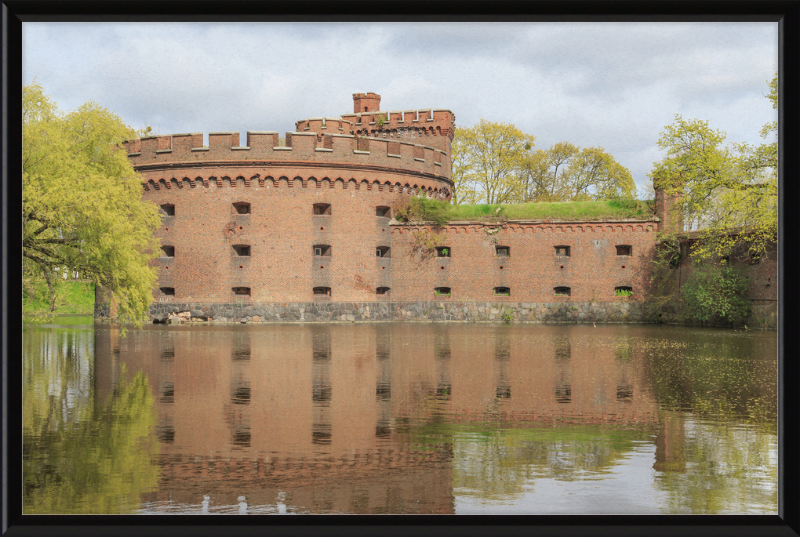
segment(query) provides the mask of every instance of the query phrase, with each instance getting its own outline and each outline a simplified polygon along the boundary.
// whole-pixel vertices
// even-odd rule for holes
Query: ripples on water
[[[776,333],[634,325],[484,325],[402,324],[227,326],[148,326],[120,338],[116,326],[90,324],[92,319],[60,318],[50,325],[27,326],[24,331],[24,513],[485,513],[542,514],[587,513],[775,513],[777,508]]]

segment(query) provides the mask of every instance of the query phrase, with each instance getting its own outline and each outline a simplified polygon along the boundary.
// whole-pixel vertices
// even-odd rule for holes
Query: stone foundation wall
[[[156,303],[151,306],[149,316],[151,321],[161,323],[180,323],[203,322],[228,323],[312,322],[368,322],[407,321],[500,322],[504,321],[517,322],[607,323],[620,322],[645,322],[642,304],[634,301],[566,303],[536,303],[446,302],[428,301],[430,302],[338,303],[240,304],[236,303],[208,304],[176,303]],[[96,318],[108,318],[108,310],[101,307],[95,310]]]

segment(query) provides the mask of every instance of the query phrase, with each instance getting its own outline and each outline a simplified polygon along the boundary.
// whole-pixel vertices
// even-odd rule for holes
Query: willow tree
[[[35,82],[23,88],[23,270],[26,278],[46,282],[51,294],[51,312],[55,307],[55,280],[66,272],[78,272],[107,290],[117,305],[119,318],[140,325],[152,300],[152,290],[157,277],[156,269],[149,266],[148,261],[157,255],[158,243],[153,234],[160,221],[157,206],[142,200],[141,183],[123,151],[113,149],[118,143],[136,136],[136,132],[112,112],[92,102],[67,113],[61,112],[39,84]]]

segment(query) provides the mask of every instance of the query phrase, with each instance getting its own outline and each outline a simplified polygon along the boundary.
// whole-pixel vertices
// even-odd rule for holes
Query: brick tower
[[[381,96],[375,93],[370,92],[366,93],[361,93],[353,94],[354,108],[354,113],[373,112],[379,111],[380,109]]]

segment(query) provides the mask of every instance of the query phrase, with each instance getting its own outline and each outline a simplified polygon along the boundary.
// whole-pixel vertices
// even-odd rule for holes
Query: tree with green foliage
[[[512,124],[494,123],[482,119],[475,127],[457,129],[451,148],[454,187],[453,204],[551,202],[621,199],[633,199],[636,193],[635,183],[629,170],[621,165],[601,147],[580,148],[569,142],[558,142],[548,149],[533,151],[535,136],[524,133]]]
[[[565,201],[566,195],[564,178],[569,162],[579,151],[578,147],[568,142],[558,142],[546,150],[539,149],[529,157],[522,165],[520,176],[524,185],[522,189],[522,201],[549,202],[556,202]]]
[[[115,149],[120,142],[136,137],[137,133],[112,112],[91,101],[69,113],[61,112],[36,81],[23,89],[23,275],[30,282],[45,281],[51,293],[51,311],[55,310],[56,280],[63,273],[76,271],[108,291],[117,305],[120,318],[140,326],[152,300],[152,290],[157,278],[156,269],[149,266],[149,260],[157,256],[158,242],[152,234],[160,222],[158,207],[142,200],[141,181],[131,166],[124,151]]]
[[[473,127],[456,129],[455,137],[451,146],[452,166],[452,176],[454,183],[453,203],[507,203],[517,201],[519,197],[519,187],[518,172],[523,161],[529,154],[534,145],[535,137],[523,132],[512,124],[490,122],[482,119]]]
[[[715,266],[705,263],[695,262],[693,272],[681,291],[686,308],[685,313],[687,318],[705,324],[722,321],[730,325],[743,322],[749,314],[751,307],[749,299],[745,298],[749,283],[748,279],[739,269],[724,262],[719,266]]]
[[[538,150],[523,162],[519,175],[521,184],[521,202],[554,202],[623,199],[633,199],[636,192],[635,183],[629,170],[620,164],[601,147],[581,148],[568,142],[558,142],[546,150]]]
[[[149,438],[156,424],[153,400],[146,377],[140,371],[131,380],[121,379],[113,399],[103,402],[85,402],[72,414],[73,421],[65,424],[60,415],[68,395],[65,383],[55,383],[60,392],[47,399],[41,393],[26,393],[24,409],[24,442],[29,455],[23,462],[23,510],[25,514],[133,514],[140,506],[142,494],[158,489],[159,469],[154,460],[158,453],[158,443],[141,441]],[[48,374],[37,369],[28,377],[25,388],[32,383],[41,383],[41,377]],[[52,382],[43,392],[54,391]]]
[[[624,199],[633,199],[636,192],[636,185],[629,170],[620,164],[600,146],[580,149],[571,162],[566,174],[567,182],[567,195],[570,201]]]
[[[656,187],[662,189],[666,195],[677,195],[677,210],[682,211],[686,222],[704,233],[693,250],[693,256],[701,258],[725,257],[739,250],[745,250],[754,258],[765,257],[777,239],[777,142],[773,141],[756,147],[743,143],[724,147],[725,133],[710,127],[707,120],[685,120],[677,114],[673,123],[665,127],[658,142],[658,147],[666,152],[665,158],[655,164],[650,175]],[[777,74],[770,84],[770,99],[777,108]],[[773,122],[764,126],[761,133],[766,139],[776,133],[777,125]]]

